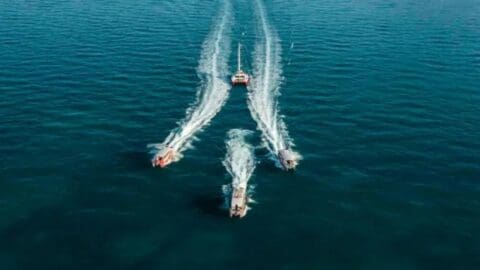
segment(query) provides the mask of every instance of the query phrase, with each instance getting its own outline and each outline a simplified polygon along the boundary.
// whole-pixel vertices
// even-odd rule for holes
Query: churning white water
[[[241,187],[246,188],[248,181],[253,173],[255,166],[254,150],[253,146],[246,142],[245,137],[251,133],[251,131],[239,129],[233,129],[228,132],[228,139],[226,143],[227,149],[227,153],[225,159],[223,163],[228,172],[232,177],[232,183],[233,187]]]
[[[247,190],[247,193],[252,190],[247,187],[248,182],[252,175],[255,168],[254,147],[247,142],[245,138],[253,132],[241,129],[233,129],[228,132],[228,137],[226,142],[227,152],[226,156],[223,162],[223,164],[232,178],[231,184],[225,185],[223,187],[223,191],[225,198],[225,207],[228,207],[229,201],[233,188],[243,188]],[[250,198],[249,198],[249,203],[254,201]]]
[[[202,81],[197,92],[197,100],[187,111],[185,119],[179,122],[179,126],[172,131],[162,144],[150,144],[151,153],[155,154],[167,146],[174,149],[177,154],[175,160],[181,159],[181,153],[188,148],[194,138],[195,134],[211,121],[211,120],[220,110],[228,97],[230,87],[229,83],[225,81],[228,69],[228,58],[230,54],[230,47],[231,15],[231,6],[229,1],[225,1],[220,16],[211,32],[204,43],[197,72]]]
[[[257,123],[257,127],[262,133],[263,140],[269,150],[273,155],[277,155],[279,150],[290,148],[293,144],[281,115],[279,115],[277,100],[282,79],[281,52],[280,40],[276,32],[268,22],[265,8],[261,0],[256,0],[256,8],[258,21],[257,30],[257,41],[254,53],[254,69],[253,80],[251,84],[248,88],[248,104],[252,117]],[[297,156],[299,154],[293,153]]]

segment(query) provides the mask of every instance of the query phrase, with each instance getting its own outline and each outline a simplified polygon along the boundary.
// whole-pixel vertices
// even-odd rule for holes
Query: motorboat
[[[154,156],[152,160],[152,165],[153,167],[157,167],[164,168],[175,160],[175,151],[173,148],[169,147],[165,147],[165,148],[160,149]]]
[[[296,156],[291,151],[287,149],[283,149],[278,152],[278,158],[283,169],[286,170],[286,171],[295,169],[298,164],[298,161]]]
[[[246,215],[247,211],[247,204],[248,200],[247,195],[246,188],[242,187],[234,187],[231,195],[230,212],[230,217],[235,217],[242,218]]]

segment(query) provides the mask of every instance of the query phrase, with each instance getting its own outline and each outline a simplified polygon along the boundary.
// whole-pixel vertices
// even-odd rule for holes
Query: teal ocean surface
[[[40,1],[0,0],[0,270],[35,269],[362,269],[480,269],[480,33],[480,0],[224,0],[212,1],[182,0],[141,1],[125,0],[60,0]],[[221,187],[233,181],[228,171],[227,144],[231,129],[243,129],[256,161],[249,181],[251,198],[256,201],[243,219],[229,219]],[[150,143],[175,142],[183,157],[164,169],[152,168]],[[254,77],[251,86],[230,88],[229,78],[236,69],[236,49],[239,42],[243,44],[243,66]],[[289,146],[302,157],[295,172],[284,172],[277,166],[271,152]]]

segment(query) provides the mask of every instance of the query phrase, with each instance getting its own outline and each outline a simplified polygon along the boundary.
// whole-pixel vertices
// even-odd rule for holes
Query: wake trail
[[[253,146],[249,144],[245,141],[245,137],[252,133],[251,131],[239,129],[233,129],[228,132],[228,139],[226,143],[227,147],[227,153],[225,159],[223,163],[228,172],[232,177],[232,186],[236,188],[242,187],[247,188],[248,181],[252,175],[255,168],[254,150]]]
[[[277,155],[280,150],[284,149],[288,149],[293,146],[293,142],[288,134],[287,128],[279,112],[277,99],[280,94],[279,90],[282,78],[281,53],[281,49],[280,40],[275,30],[269,25],[265,8],[261,0],[256,0],[256,9],[258,21],[257,30],[257,40],[254,53],[254,74],[252,83],[248,88],[248,107],[253,118],[257,123],[257,127],[262,133],[262,138],[268,149],[273,155]],[[299,156],[297,152],[295,155]]]
[[[227,75],[228,65],[228,58],[230,54],[230,41],[229,36],[231,29],[231,6],[229,1],[225,1],[220,16],[215,25],[206,39],[203,45],[197,73],[201,80],[201,84],[197,91],[197,101],[187,110],[185,119],[179,122],[179,127],[172,130],[163,143],[147,145],[151,148],[151,154],[155,154],[167,147],[174,149],[176,153],[176,162],[181,158],[181,153],[189,147],[194,138],[195,134],[208,124],[211,120],[220,110],[225,103],[229,93],[230,84],[225,81]]]
[[[252,175],[255,168],[254,147],[246,142],[245,138],[253,132],[241,129],[233,129],[228,132],[228,138],[226,142],[227,149],[227,153],[223,163],[224,166],[232,178],[232,183],[222,186],[222,189],[224,197],[224,203],[223,207],[227,209],[231,206],[230,204],[232,193],[235,189],[242,188],[246,191],[248,197],[247,201],[252,203],[256,202],[250,197],[254,190],[247,184]],[[247,205],[246,212],[250,209]]]

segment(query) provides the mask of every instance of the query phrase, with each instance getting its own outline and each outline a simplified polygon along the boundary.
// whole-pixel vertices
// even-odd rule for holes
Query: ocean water
[[[208,1],[182,0],[141,1],[125,0],[94,1],[57,0],[43,1],[0,0],[0,269],[403,269],[480,269],[480,2],[476,0],[231,0]],[[252,131],[246,139],[255,149],[255,169],[249,181],[256,202],[243,220],[231,220],[223,207],[222,186],[233,181],[224,166],[229,130],[244,129]],[[148,144],[163,142],[178,133],[183,157],[163,170],[151,167]],[[289,145],[303,157],[295,173],[278,169],[268,150],[277,145]],[[245,69],[254,76],[254,86],[229,88],[228,79],[236,67],[236,43],[242,42]]]

